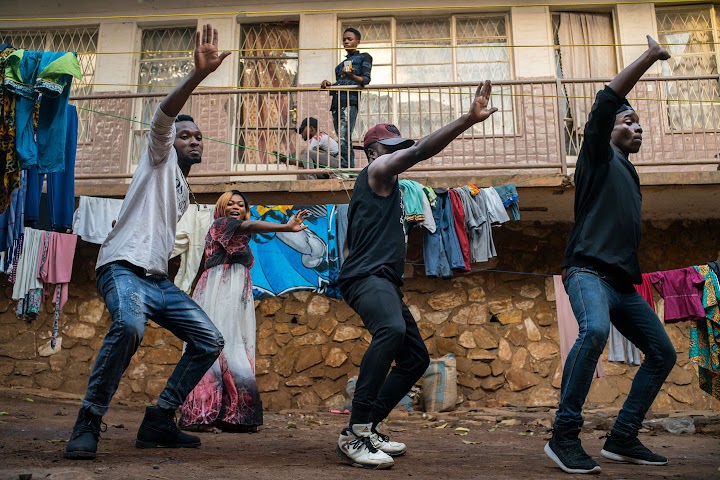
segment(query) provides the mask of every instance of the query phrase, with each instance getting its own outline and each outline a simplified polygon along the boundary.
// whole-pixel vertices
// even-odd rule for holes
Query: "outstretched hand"
[[[468,113],[474,123],[482,122],[488,118],[498,110],[496,107],[488,108],[492,87],[490,80],[486,80],[482,85],[478,86],[476,91],[475,98]]]
[[[653,51],[657,57],[658,60],[668,60],[671,56],[667,50],[663,47],[658,44],[650,35],[646,35],[648,43],[648,49]]]
[[[210,24],[204,24],[201,32],[197,30],[196,35],[196,43],[194,53],[194,62],[196,72],[202,75],[207,75],[213,72],[220,66],[223,61],[231,52],[226,51],[218,54],[218,33],[217,29],[213,29]]]
[[[310,215],[308,210],[304,209],[304,210],[299,211],[293,216],[289,220],[286,225],[289,227],[289,231],[294,232],[298,232],[308,228],[308,226],[302,222]]]

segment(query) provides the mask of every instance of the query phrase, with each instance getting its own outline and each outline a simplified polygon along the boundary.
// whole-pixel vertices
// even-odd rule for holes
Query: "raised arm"
[[[241,233],[246,234],[280,232],[299,232],[309,227],[303,222],[309,215],[309,210],[301,210],[291,217],[286,224],[282,224],[270,222],[253,220],[243,221],[238,230]]]
[[[417,141],[412,147],[396,151],[386,155],[382,155],[372,162],[368,168],[371,184],[377,182],[383,184],[394,183],[395,177],[421,161],[428,159],[439,153],[453,140],[459,135],[475,124],[484,121],[497,111],[497,108],[488,106],[491,93],[492,83],[488,80],[477,88],[474,100],[468,112],[449,124]]]
[[[218,68],[226,57],[230,55],[230,52],[223,52],[218,55],[218,31],[209,24],[205,24],[201,31],[196,32],[196,41],[194,53],[194,67],[175,89],[166,96],[161,103],[160,107],[165,114],[171,117],[177,116],[194,90],[207,76]]]
[[[648,49],[633,62],[618,74],[608,85],[619,97],[625,98],[645,72],[658,60],[666,60],[670,58],[670,54],[653,39],[647,34]]]

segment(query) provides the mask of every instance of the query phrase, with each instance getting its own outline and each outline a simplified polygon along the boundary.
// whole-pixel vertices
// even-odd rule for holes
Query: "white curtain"
[[[560,48],[562,75],[564,79],[603,77],[612,77],[617,73],[617,69],[612,22],[611,14],[583,13],[561,13],[558,33]],[[575,130],[582,134],[585,123],[593,102],[593,98],[570,98],[569,102],[573,117]],[[576,84],[567,86],[567,92],[570,97],[594,96],[595,93],[589,85]]]

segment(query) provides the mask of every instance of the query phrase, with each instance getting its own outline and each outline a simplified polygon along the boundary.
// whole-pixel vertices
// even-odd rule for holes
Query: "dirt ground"
[[[455,412],[428,417],[420,413],[393,416],[385,428],[393,438],[408,443],[408,454],[398,458],[392,470],[369,471],[351,467],[341,462],[333,450],[337,435],[348,416],[319,413],[286,412],[266,415],[264,428],[257,434],[203,433],[201,449],[162,450],[139,450],[134,447],[135,434],[144,413],[141,407],[113,406],[105,417],[108,429],[102,436],[97,459],[93,461],[70,461],[63,458],[62,453],[77,412],[78,400],[49,399],[24,390],[0,390],[0,480],[18,480],[21,474],[32,474],[32,479],[63,480],[105,479],[110,480],[146,479],[151,480],[229,479],[308,480],[348,478],[419,479],[567,479],[587,477],[563,474],[543,453],[543,447],[549,435],[547,429],[553,412],[529,411],[525,409],[488,409],[476,412]],[[613,420],[602,414],[589,414],[589,423],[596,423],[582,434],[584,447],[603,467],[602,477],[612,479],[720,479],[720,429],[718,423],[707,425],[695,434],[644,433],[641,437],[646,445],[670,458],[670,464],[663,467],[636,466],[616,463],[601,458],[602,436]]]

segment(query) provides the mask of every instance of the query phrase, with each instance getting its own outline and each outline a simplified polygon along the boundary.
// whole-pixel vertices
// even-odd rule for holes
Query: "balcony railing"
[[[451,172],[477,173],[566,173],[572,168],[583,140],[583,127],[596,93],[609,79],[495,81],[491,103],[500,110],[484,123],[475,126],[456,139],[440,154],[413,169],[426,175],[447,175]],[[201,89],[194,94],[186,109],[195,119],[205,136],[203,163],[194,168],[192,176],[209,181],[295,179],[304,174],[328,170],[306,170],[307,154],[300,153],[305,143],[294,130],[302,119],[311,116],[317,118],[321,130],[335,137],[327,92],[313,88],[281,89]],[[644,132],[643,148],[632,160],[639,170],[715,170],[719,162],[720,96],[717,76],[693,76],[689,77],[647,77],[640,81],[629,98],[640,117]],[[115,92],[73,98],[88,132],[77,147],[76,178],[80,181],[98,181],[104,179],[130,178],[141,149],[149,118],[144,118],[164,95]],[[376,123],[395,123],[406,137],[417,139],[448,123],[468,109],[477,85],[461,83],[369,86],[362,91],[358,118],[352,141],[355,146],[356,172],[368,163],[360,146],[364,131]]]

